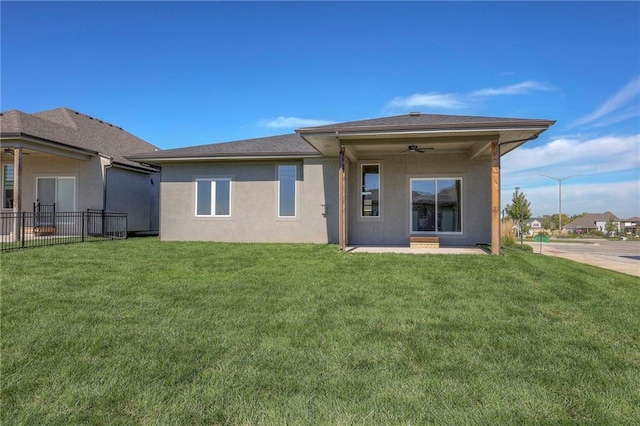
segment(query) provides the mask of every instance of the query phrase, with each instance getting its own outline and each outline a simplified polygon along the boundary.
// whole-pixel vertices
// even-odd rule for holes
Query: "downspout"
[[[103,211],[107,211],[107,188],[108,174],[108,170],[113,167],[113,158],[111,157],[107,157],[109,162],[109,163],[104,165],[104,169],[103,190]]]
[[[347,233],[346,218],[346,186],[345,181],[346,181],[345,158],[345,148],[341,145],[339,132],[336,130],[335,135],[340,151],[339,152],[339,175],[338,207],[339,240],[339,245],[340,251],[344,252],[346,250],[347,240],[346,231]]]

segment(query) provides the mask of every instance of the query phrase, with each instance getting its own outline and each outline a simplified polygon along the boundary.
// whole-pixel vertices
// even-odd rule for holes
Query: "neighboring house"
[[[439,115],[413,113],[405,115],[299,129],[293,134],[143,153],[126,157],[144,164],[162,166],[160,235],[163,240],[198,240],[240,242],[289,242],[338,243],[343,250],[349,245],[408,245],[412,236],[438,236],[441,245],[466,246],[491,242],[494,253],[498,253],[500,242],[500,157],[529,140],[534,139],[555,122],[546,120]]]
[[[128,160],[123,156],[142,151],[153,151],[156,147],[114,125],[66,108],[58,108],[32,114],[11,110],[0,114],[0,158],[2,193],[2,212],[32,211],[35,203],[55,206],[56,211],[63,212],[91,209],[120,211],[128,213],[128,231],[133,232],[158,231],[159,191],[159,168],[152,166],[144,165]]]
[[[542,224],[542,220],[544,219],[536,217],[538,218],[531,218],[527,220],[528,230],[528,234],[531,235],[536,235],[541,232],[543,231]]]
[[[606,225],[612,217],[617,229],[620,230],[620,223],[617,217],[611,212],[608,211],[604,213],[588,213],[571,221],[571,222],[563,228],[572,233],[585,234],[592,232],[606,232]]]
[[[634,217],[626,219],[620,219],[620,229],[625,233],[631,235],[638,235],[638,229],[640,225],[640,217]]]

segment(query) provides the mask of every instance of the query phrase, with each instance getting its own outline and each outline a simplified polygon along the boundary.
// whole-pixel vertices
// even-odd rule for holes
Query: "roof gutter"
[[[228,161],[265,160],[297,159],[306,158],[317,158],[323,156],[319,154],[301,154],[279,155],[248,155],[244,156],[235,154],[231,155],[216,155],[186,156],[164,157],[125,157],[128,159],[143,164],[155,164],[163,162],[205,161]]]
[[[310,128],[297,129],[295,133],[304,134],[319,134],[334,135],[336,131],[340,132],[342,136],[363,133],[374,133],[383,134],[387,132],[392,134],[401,133],[405,133],[447,131],[459,131],[464,130],[485,131],[524,130],[539,128],[545,130],[555,123],[555,121],[549,120],[528,120],[524,123],[519,123],[511,121],[498,121],[482,123],[448,123],[424,125],[396,125],[380,126],[336,127]]]

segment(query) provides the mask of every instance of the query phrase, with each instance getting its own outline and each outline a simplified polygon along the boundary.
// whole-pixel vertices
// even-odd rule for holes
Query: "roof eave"
[[[519,129],[523,130],[542,127],[546,129],[556,122],[553,120],[543,120],[528,119],[524,120],[513,120],[482,122],[468,123],[451,123],[431,124],[427,125],[421,124],[413,124],[374,126],[342,126],[338,125],[334,126],[310,127],[297,129],[295,133],[308,135],[315,134],[319,135],[341,133],[339,134],[394,132],[416,132],[470,130],[496,130]]]
[[[4,132],[0,134],[0,140],[17,141],[16,143],[10,142],[13,146],[31,149],[38,150],[34,145],[41,145],[45,147],[50,147],[75,153],[91,156],[97,156],[101,154],[97,151],[71,145],[20,132]],[[49,152],[48,149],[42,152]]]
[[[241,154],[233,153],[231,154],[221,154],[211,155],[207,154],[197,155],[185,155],[143,156],[125,156],[126,159],[143,164],[159,164],[165,162],[184,162],[207,161],[234,161],[267,160],[272,160],[312,158],[318,158],[323,156],[318,153],[277,153],[265,154],[253,153]]]

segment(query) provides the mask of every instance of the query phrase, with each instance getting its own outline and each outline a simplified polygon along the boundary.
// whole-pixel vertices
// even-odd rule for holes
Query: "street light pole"
[[[562,190],[562,183],[563,181],[573,177],[579,176],[579,174],[569,176],[562,178],[558,178],[543,174],[540,175],[546,177],[547,177],[552,179],[558,181],[559,185],[559,236],[561,235],[562,231],[562,209],[561,204]]]

